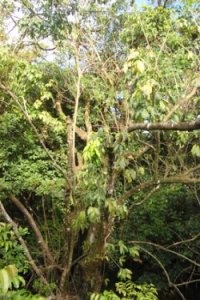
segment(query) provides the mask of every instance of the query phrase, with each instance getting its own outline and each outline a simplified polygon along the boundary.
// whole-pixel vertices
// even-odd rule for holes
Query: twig
[[[174,247],[182,244],[189,243],[199,238],[200,236],[200,231],[198,234],[189,239],[181,241],[174,243],[171,245],[166,248],[169,248]]]
[[[144,198],[142,201],[134,203],[129,207],[129,209],[130,211],[133,207],[141,205],[147,201],[155,192],[159,190],[160,186],[158,185],[150,191]]]
[[[175,251],[169,249],[163,246],[152,242],[144,241],[129,241],[129,243],[134,244],[140,244],[138,245],[142,244],[147,245],[154,246],[154,247],[164,251],[164,252],[168,252],[173,254],[185,260],[198,267],[200,267],[200,263],[198,263],[195,261],[189,258],[182,254]]]

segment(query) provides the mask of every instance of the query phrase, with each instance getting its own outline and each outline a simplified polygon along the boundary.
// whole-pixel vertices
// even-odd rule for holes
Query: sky
[[[138,7],[142,6],[143,5],[147,4],[147,0],[136,0],[135,2]]]

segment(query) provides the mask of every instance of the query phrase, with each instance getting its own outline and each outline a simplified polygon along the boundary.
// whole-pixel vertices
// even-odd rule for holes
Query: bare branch
[[[156,261],[163,271],[167,279],[169,286],[170,287],[174,287],[174,288],[181,297],[183,300],[187,300],[185,298],[175,283],[171,282],[169,275],[166,269],[161,261],[154,255],[149,251],[144,248],[140,246],[140,248],[150,256]]]
[[[135,193],[140,191],[151,186],[156,185],[158,185],[153,181],[146,181],[148,182],[144,182],[138,185],[126,192],[119,198],[118,199],[117,201],[120,203],[121,203],[126,200],[130,197]]]
[[[90,104],[89,99],[86,99],[85,108],[84,116],[85,118],[84,117],[85,121],[85,125],[87,129],[87,136],[89,136],[92,131],[92,125],[90,121]]]
[[[192,168],[191,168],[185,172],[184,173],[185,176],[196,171],[200,169],[200,164],[196,166]]]
[[[199,238],[200,236],[200,231],[199,233],[192,237],[192,238],[185,240],[174,243],[171,245],[166,248],[169,248],[174,247],[179,245],[189,243]]]
[[[72,122],[69,116],[68,115],[67,117],[63,111],[61,104],[61,101],[60,96],[57,100],[56,98],[55,107],[60,118],[62,120],[67,124],[69,123],[67,122]],[[87,133],[82,129],[76,126],[75,131],[78,136],[83,140],[86,141],[87,139]]]
[[[176,284],[173,284],[173,286],[177,292],[181,297],[183,300],[187,300],[186,299],[183,294],[177,286]]]
[[[182,282],[175,285],[177,286],[182,286],[194,283],[196,283],[200,282],[200,279],[193,279],[195,280],[191,280],[184,282]]]
[[[48,283],[42,272],[35,263],[28,249],[24,240],[19,233],[18,227],[17,225],[11,218],[6,211],[1,201],[0,202],[0,210],[2,215],[6,221],[7,222],[12,226],[14,232],[22,247],[24,251],[24,253],[28,260],[32,268],[38,276],[40,279],[44,284],[48,284]]]
[[[75,56],[77,72],[78,78],[77,77],[76,90],[75,105],[73,118],[72,133],[73,137],[72,146],[72,158],[73,170],[75,173],[75,136],[77,119],[79,103],[81,92],[80,88],[81,82],[82,73],[80,65],[80,61],[79,52],[77,48],[75,42],[74,44]]]
[[[200,76],[198,73],[198,75],[194,81],[193,81],[192,85],[192,89],[189,90],[191,91],[185,91],[186,95],[182,97],[178,102],[177,100],[177,104],[173,106],[169,113],[168,113],[164,119],[164,121],[170,120],[169,119],[177,109],[182,108],[183,108],[185,104],[186,104],[195,96],[197,92],[200,87]]]
[[[149,251],[144,248],[140,246],[140,249],[145,252],[150,256],[156,261],[163,271],[167,279],[169,286],[172,286],[172,283],[170,279],[169,275],[162,262],[154,255]]]
[[[186,104],[195,96],[197,92],[200,87],[200,77],[199,74],[193,82],[192,85],[192,89],[189,91],[188,92],[186,91],[185,95],[177,101],[177,104],[176,104],[171,108],[169,112],[162,121],[167,124],[169,123],[166,123],[175,112],[179,109],[185,107],[185,103]],[[138,151],[138,156],[141,156],[149,150],[149,148],[148,146],[144,146],[141,150]],[[188,130],[187,128],[186,132]],[[184,108],[183,111],[185,110]],[[136,130],[135,128],[134,130]],[[147,128],[146,130],[148,130]]]
[[[146,131],[160,130],[169,131],[167,130],[180,131],[188,131],[199,130],[200,128],[200,121],[198,120],[191,122],[169,123],[170,122],[151,123],[136,123],[132,125],[128,128],[128,132],[131,132],[137,130],[148,130]]]
[[[163,246],[152,242],[144,241],[129,241],[130,244],[136,244],[140,245],[140,244],[153,246],[154,247],[163,251],[166,252],[173,254],[176,256],[177,256],[189,262],[195,266],[200,267],[200,263],[197,262],[189,258],[182,254],[175,251],[169,249]]]
[[[143,199],[139,202],[133,203],[129,208],[130,211],[133,207],[142,205],[144,203],[157,191],[159,190],[160,186],[158,185],[152,189],[144,198],[145,199]]]
[[[108,81],[111,86],[113,86],[113,82],[105,68],[100,55],[97,49],[97,48],[93,42],[92,39],[91,40],[88,36],[87,39],[91,47],[93,48],[96,55],[98,59],[101,64],[102,70],[105,76],[105,77]]]
[[[41,246],[43,253],[44,258],[47,257],[50,263],[53,264],[54,262],[54,260],[49,250],[48,246],[44,240],[42,235],[36,223],[31,215],[27,209],[17,197],[12,194],[8,195],[9,200],[17,206],[20,211],[21,211],[28,221],[29,224],[33,230],[35,234],[39,245]]]
[[[135,193],[150,187],[153,186],[158,186],[161,184],[169,184],[182,183],[189,184],[200,183],[200,178],[191,178],[187,176],[181,175],[176,175],[178,176],[173,176],[159,179],[158,181],[152,180],[144,182],[134,187],[128,191],[123,194],[120,198],[118,198],[119,203],[121,203],[126,200],[130,197]]]
[[[88,135],[84,130],[79,127],[76,126],[75,133],[76,131],[76,133],[79,137],[80,138],[84,141],[87,141],[88,137]]]

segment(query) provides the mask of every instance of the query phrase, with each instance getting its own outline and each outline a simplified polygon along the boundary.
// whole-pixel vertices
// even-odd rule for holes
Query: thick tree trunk
[[[105,247],[106,241],[112,229],[112,223],[105,220],[97,224],[93,224],[90,228],[88,232],[86,241],[85,241],[83,246],[85,249],[85,256],[78,264],[75,269],[73,276],[73,281],[80,296],[82,300],[88,299],[90,293],[96,292],[100,292],[102,287],[103,279],[103,270],[105,255]]]

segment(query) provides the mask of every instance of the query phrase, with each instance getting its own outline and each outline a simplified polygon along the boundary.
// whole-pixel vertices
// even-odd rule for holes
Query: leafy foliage
[[[0,287],[3,294],[5,294],[9,291],[7,290],[12,287],[12,284],[15,288],[19,288],[21,282],[22,285],[26,284],[23,278],[24,277],[19,276],[18,273],[17,269],[15,265],[9,265],[0,270]]]
[[[111,291],[106,291],[102,294],[92,294],[90,299],[93,300],[109,300],[113,299],[120,300],[118,299],[126,300],[130,299],[141,300],[157,300],[157,293],[155,288],[151,285],[138,285],[134,284],[131,280],[126,282],[120,282],[116,284],[116,289],[119,295],[122,295],[120,296],[116,296],[118,295]]]
[[[0,226],[0,254],[1,252],[0,267],[1,269],[9,265],[16,265],[17,270],[19,270],[19,272],[26,272],[29,268],[29,264],[25,256],[24,251],[22,247],[17,240],[17,239],[10,225],[5,223],[1,223]],[[27,234],[27,229],[19,228],[19,233],[22,237],[23,236]]]

